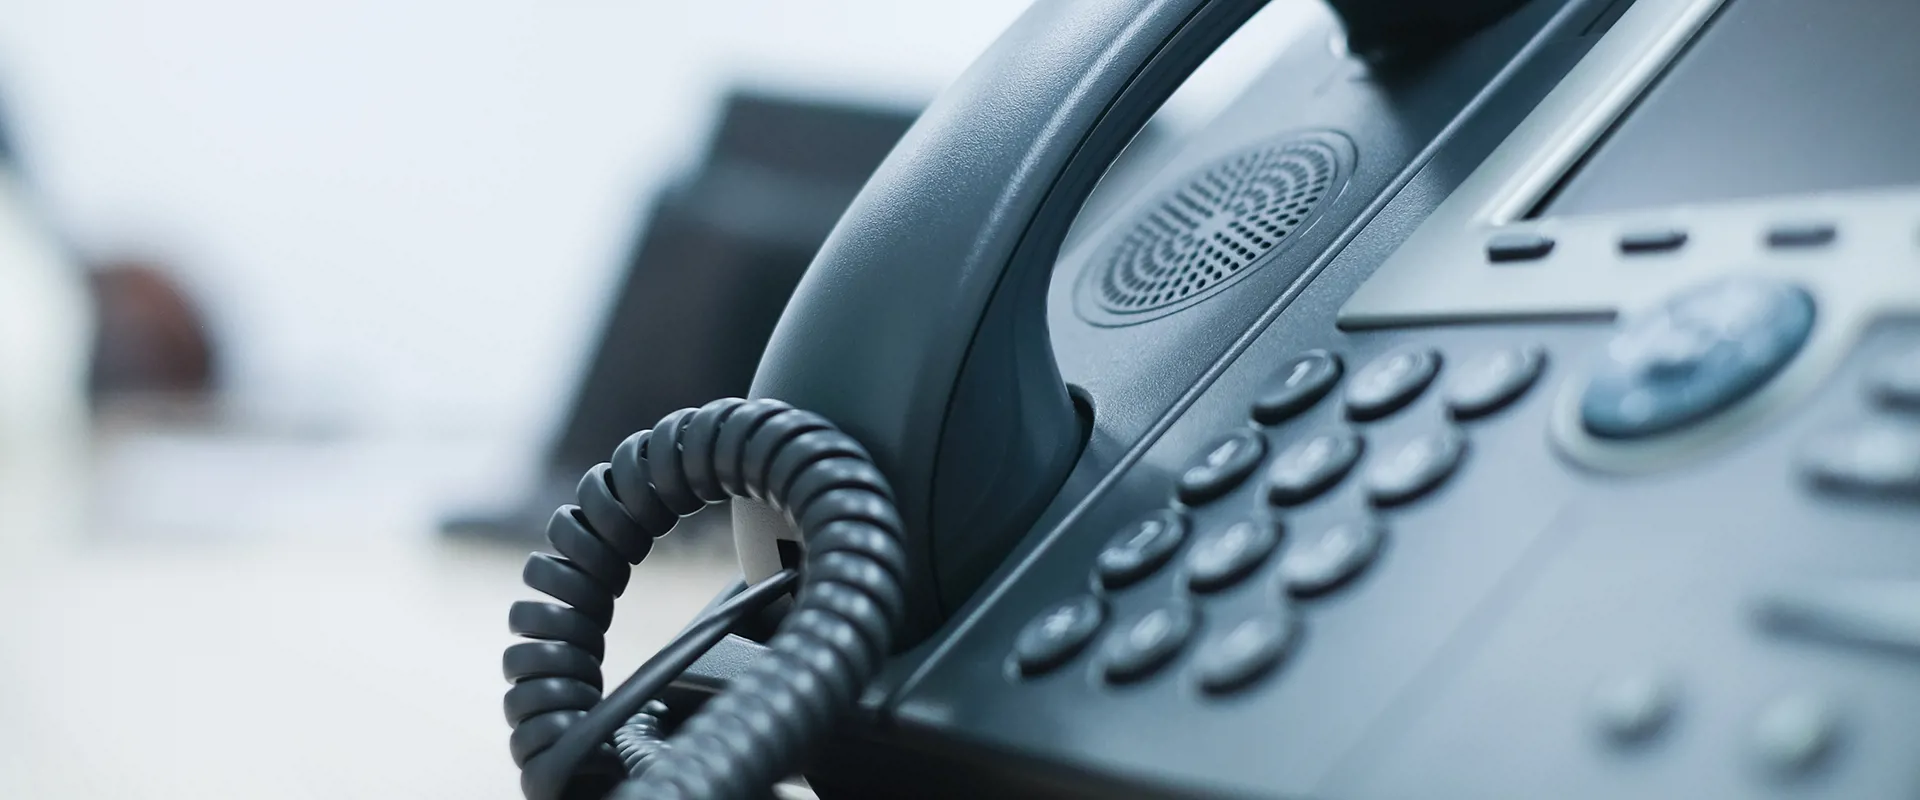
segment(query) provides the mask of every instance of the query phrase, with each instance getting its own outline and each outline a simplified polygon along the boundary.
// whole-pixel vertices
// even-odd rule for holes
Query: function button
[[[1765,627],[1778,634],[1804,638],[1840,646],[1920,656],[1920,581],[1857,581],[1778,590],[1762,598],[1757,614]]]
[[[1776,700],[1761,711],[1752,733],[1752,747],[1762,766],[1776,775],[1789,775],[1807,770],[1817,765],[1832,750],[1839,733],[1839,718],[1834,708],[1822,699],[1811,696],[1793,696]]]
[[[1309,501],[1328,490],[1348,474],[1360,457],[1363,445],[1360,437],[1348,430],[1317,434],[1286,447],[1276,457],[1267,470],[1267,489],[1270,502],[1281,505],[1295,505]]]
[[[1279,566],[1279,576],[1284,591],[1295,596],[1310,597],[1322,595],[1348,583],[1376,559],[1384,540],[1384,528],[1377,522],[1370,519],[1337,524],[1310,540],[1297,542],[1290,547]]]
[[[1378,506],[1392,506],[1410,502],[1430,492],[1455,472],[1465,455],[1466,440],[1457,430],[1448,429],[1416,437],[1372,466],[1366,477],[1368,496]]]
[[[1202,690],[1214,694],[1227,694],[1247,688],[1272,671],[1291,651],[1298,638],[1299,622],[1291,610],[1283,606],[1280,610],[1266,613],[1244,620],[1203,645],[1195,656],[1194,673]]]
[[[1825,246],[1832,243],[1837,237],[1836,227],[1830,223],[1798,222],[1776,225],[1767,232],[1766,242],[1769,247],[1778,248],[1795,248]]]
[[[1350,416],[1357,420],[1367,421],[1382,418],[1406,406],[1419,396],[1434,380],[1440,369],[1440,354],[1431,348],[1412,348],[1393,352],[1376,359],[1357,372],[1345,391],[1345,405]]]
[[[1029,676],[1036,675],[1058,668],[1080,653],[1105,622],[1106,612],[1100,601],[1092,596],[1083,595],[1060,603],[1042,612],[1026,625],[1016,639],[1013,658],[1022,673]]]
[[[1173,510],[1161,510],[1148,515],[1121,530],[1112,537],[1096,559],[1096,572],[1103,586],[1110,589],[1119,589],[1137,582],[1159,569],[1169,561],[1186,536],[1187,526],[1183,516]]]
[[[1244,520],[1199,538],[1187,555],[1184,567],[1187,585],[1194,591],[1209,592],[1221,590],[1239,582],[1256,569],[1269,557],[1279,544],[1281,529],[1277,521]]]
[[[1810,440],[1800,452],[1802,468],[1816,487],[1839,494],[1873,496],[1920,501],[1920,431],[1888,425],[1864,425],[1823,433]]]
[[[1920,348],[1878,363],[1869,378],[1869,391],[1877,402],[1887,407],[1905,410],[1920,410]]]
[[[1280,424],[1303,412],[1321,400],[1332,388],[1342,375],[1343,365],[1338,356],[1323,350],[1314,350],[1301,355],[1288,362],[1262,387],[1253,404],[1253,419],[1265,425]]]
[[[1529,389],[1542,374],[1546,358],[1544,349],[1537,346],[1523,346],[1485,354],[1464,362],[1451,372],[1444,396],[1446,406],[1454,419],[1465,421],[1487,416],[1511,404]]]
[[[1665,433],[1705,418],[1736,403],[1772,379],[1800,350],[1812,328],[1815,308],[1810,294],[1796,285],[1766,279],[1736,278],[1716,281],[1680,294],[1659,307],[1626,321],[1612,338],[1580,401],[1583,426],[1595,436],[1614,439],[1633,439]]]
[[[1672,682],[1655,675],[1634,675],[1607,679],[1596,686],[1591,698],[1593,720],[1600,733],[1615,744],[1638,744],[1652,739],[1663,730],[1674,715],[1678,702],[1678,691]]]
[[[1196,626],[1195,612],[1188,605],[1176,602],[1156,608],[1135,619],[1133,623],[1115,630],[1104,645],[1103,668],[1107,680],[1117,683],[1132,682],[1146,678],[1172,660],[1191,637]]]
[[[1538,260],[1548,255],[1554,247],[1554,240],[1541,235],[1529,233],[1503,233],[1493,236],[1487,243],[1487,253],[1489,260],[1494,263],[1505,263]]]
[[[1265,456],[1267,445],[1265,438],[1255,430],[1240,430],[1219,439],[1202,451],[1182,474],[1178,483],[1178,498],[1192,506],[1216,499],[1234,489],[1253,472]]]
[[[1627,232],[1619,239],[1619,249],[1623,254],[1634,255],[1670,252],[1680,248],[1688,241],[1688,233],[1678,229],[1650,229]]]

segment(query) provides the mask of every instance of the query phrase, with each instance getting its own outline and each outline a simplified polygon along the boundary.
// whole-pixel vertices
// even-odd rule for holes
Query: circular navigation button
[[[1261,565],[1277,547],[1280,541],[1281,526],[1278,521],[1244,520],[1200,537],[1187,555],[1184,567],[1187,585],[1196,592],[1217,591],[1236,584]]]
[[[1132,682],[1148,677],[1170,661],[1191,637],[1196,626],[1196,614],[1190,606],[1177,602],[1156,608],[1135,619],[1132,624],[1116,629],[1104,646],[1103,669],[1107,680],[1118,683]]]
[[[1789,283],[1759,278],[1730,278],[1707,284],[1677,295],[1661,306],[1625,322],[1612,338],[1579,403],[1584,428],[1597,437],[1631,439],[1666,433],[1711,416],[1751,394],[1778,373],[1800,351],[1813,327],[1814,303],[1807,291]]]
[[[1016,664],[1022,673],[1030,676],[1047,672],[1064,664],[1080,653],[1105,622],[1105,608],[1097,598],[1084,595],[1060,603],[1040,613],[1025,626],[1016,638],[1013,655]]]
[[[1281,505],[1295,505],[1309,501],[1331,488],[1346,476],[1361,456],[1363,444],[1361,438],[1347,430],[1317,434],[1294,443],[1281,451],[1269,467],[1266,476],[1269,501]]]
[[[1411,403],[1432,383],[1440,368],[1440,355],[1431,348],[1417,348],[1392,352],[1371,362],[1357,372],[1347,388],[1344,403],[1351,418],[1364,421],[1383,418]]]
[[[1453,419],[1464,421],[1481,418],[1498,411],[1517,400],[1538,380],[1545,366],[1545,350],[1537,346],[1524,346],[1497,351],[1468,360],[1452,371],[1445,390],[1444,401]]]
[[[1366,486],[1369,498],[1378,506],[1393,506],[1413,501],[1436,488],[1456,471],[1464,457],[1467,444],[1463,435],[1450,428],[1414,438],[1372,466],[1366,477]]]
[[[1378,522],[1370,519],[1340,523],[1309,540],[1297,540],[1282,559],[1278,570],[1283,590],[1295,596],[1312,597],[1327,593],[1347,583],[1363,571],[1378,555],[1384,540],[1384,530]]]
[[[1178,482],[1178,496],[1183,502],[1193,505],[1205,503],[1228,493],[1248,477],[1257,467],[1266,454],[1267,442],[1261,434],[1252,430],[1239,430],[1217,440],[1201,451],[1182,473]]]
[[[1343,366],[1338,356],[1323,350],[1315,350],[1303,354],[1284,364],[1260,391],[1253,402],[1252,413],[1255,420],[1266,425],[1280,424],[1310,408],[1328,394],[1342,374]]]
[[[1277,611],[1265,613],[1242,621],[1203,645],[1195,656],[1194,674],[1202,690],[1214,694],[1226,694],[1246,688],[1271,671],[1289,654],[1298,638],[1299,623],[1293,612],[1284,606]]]
[[[1096,558],[1096,572],[1103,586],[1110,589],[1119,589],[1137,582],[1159,569],[1169,561],[1186,536],[1187,526],[1182,515],[1172,510],[1161,510],[1147,515],[1115,534]]]

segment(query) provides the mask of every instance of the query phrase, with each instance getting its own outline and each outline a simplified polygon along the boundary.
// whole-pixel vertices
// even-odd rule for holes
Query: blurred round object
[[[202,395],[212,391],[216,378],[215,350],[203,318],[179,283],[170,277],[166,268],[144,260],[125,259],[103,262],[92,271],[91,280],[96,309],[96,325],[90,385],[95,397],[128,394]]]

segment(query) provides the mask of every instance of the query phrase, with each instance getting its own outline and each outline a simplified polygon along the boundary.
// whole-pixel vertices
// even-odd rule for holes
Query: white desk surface
[[[504,618],[511,601],[532,596],[517,579],[525,548],[451,543],[432,533],[433,505],[407,477],[417,463],[400,448],[342,444],[261,444],[165,435],[135,435],[96,443],[82,483],[91,497],[52,502],[62,477],[31,469],[0,470],[0,487],[43,504],[15,504],[0,526],[0,798],[519,798],[501,704],[500,650],[511,642]],[[612,670],[623,675],[671,635],[735,573],[727,558],[667,555],[637,569],[627,602],[622,603],[610,641]]]

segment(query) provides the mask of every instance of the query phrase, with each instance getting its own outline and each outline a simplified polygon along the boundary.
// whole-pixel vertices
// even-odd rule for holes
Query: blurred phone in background
[[[620,284],[605,314],[598,339],[566,401],[566,410],[529,487],[507,507],[457,513],[442,526],[447,534],[537,543],[554,508],[569,501],[580,473],[606,458],[620,441],[675,409],[747,391],[760,355],[797,281],[856,193],[916,117],[919,109],[737,90],[727,96],[702,158],[690,172],[658,193],[638,226]],[[675,540],[731,544],[691,526]],[[701,514],[708,525],[725,525],[726,514]]]

